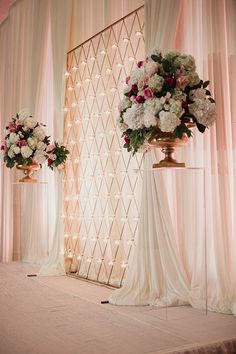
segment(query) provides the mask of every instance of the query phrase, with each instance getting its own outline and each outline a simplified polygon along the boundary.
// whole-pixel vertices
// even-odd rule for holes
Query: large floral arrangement
[[[22,111],[12,118],[6,127],[4,133],[5,137],[1,149],[5,163],[8,168],[12,168],[16,165],[31,165],[36,162],[36,163],[41,164],[47,161],[50,168],[57,167],[65,162],[69,151],[61,144],[55,142],[54,145],[50,144],[50,137],[46,135],[45,129],[45,125],[33,119],[33,117],[26,112]]]
[[[185,133],[188,137],[192,136],[189,127],[189,122],[195,123],[199,131],[203,133],[207,127],[211,126],[215,120],[215,102],[211,96],[210,92],[207,88],[209,81],[202,81],[196,71],[195,59],[190,55],[182,54],[178,52],[169,52],[163,55],[160,51],[154,50],[147,57],[145,61],[138,62],[137,67],[126,79],[126,86],[124,92],[124,96],[119,107],[120,114],[118,120],[118,122],[124,138],[124,146],[129,151],[134,153],[147,142],[150,137],[155,133],[167,133],[174,138],[181,138]]]

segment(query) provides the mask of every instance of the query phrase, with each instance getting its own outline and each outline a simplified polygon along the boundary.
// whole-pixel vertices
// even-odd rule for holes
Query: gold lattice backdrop
[[[66,76],[65,133],[66,142],[71,153],[66,168],[64,183],[65,252],[67,271],[75,273],[79,276],[104,283],[119,286],[123,281],[130,257],[135,245],[135,239],[138,227],[140,195],[142,175],[140,170],[142,163],[142,154],[137,154],[133,157],[122,148],[121,134],[117,125],[118,104],[121,99],[125,80],[138,61],[144,59],[144,8],[142,7],[114,24],[68,53],[68,63]]]

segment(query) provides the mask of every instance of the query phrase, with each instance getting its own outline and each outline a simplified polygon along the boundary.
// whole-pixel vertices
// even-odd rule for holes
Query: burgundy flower
[[[20,130],[21,130],[23,126],[19,124],[18,124],[16,128],[18,132]]]
[[[1,145],[1,151],[4,151],[5,153],[6,149],[6,145],[2,144],[4,145]]]
[[[146,99],[142,96],[136,96],[135,100],[136,100],[137,103],[143,103],[145,100]]]
[[[27,144],[26,140],[22,139],[24,140],[20,140],[18,143],[19,148],[20,147],[28,145]]]
[[[138,68],[142,67],[144,62],[143,61],[139,61],[137,64]]]
[[[125,80],[125,81],[127,85],[130,79],[130,76],[127,76]]]
[[[48,166],[50,166],[54,161],[52,159],[48,158],[47,163],[48,161]]]
[[[166,83],[167,83],[170,88],[174,88],[176,84],[176,81],[173,77],[169,76],[165,78]]]
[[[125,145],[126,144],[130,144],[130,140],[128,136],[126,135],[124,138]]]
[[[131,89],[131,91],[135,94],[136,93],[137,95],[138,89],[138,88],[136,84],[132,84]]]
[[[182,100],[182,104],[181,105],[183,109],[185,109],[189,106],[188,105],[187,101]]]

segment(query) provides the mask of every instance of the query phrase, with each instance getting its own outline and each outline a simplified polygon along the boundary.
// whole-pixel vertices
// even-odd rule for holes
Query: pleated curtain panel
[[[168,188],[172,188],[159,172],[153,172],[151,166],[158,153],[154,150],[145,153],[139,232],[136,249],[129,267],[126,279],[121,289],[114,290],[108,302],[118,305],[148,305],[165,306],[189,304],[195,307],[204,308],[207,284],[208,309],[215,311],[236,314],[236,262],[234,252],[236,248],[236,89],[236,4],[234,0],[146,0],[145,5],[145,34],[146,52],[153,48],[159,49],[163,52],[174,50],[193,55],[196,59],[197,71],[202,78],[210,80],[210,89],[217,105],[217,119],[215,125],[203,135],[194,130],[194,136],[190,139],[187,147],[178,151],[178,157],[191,167],[200,167],[204,173],[201,182],[192,184],[192,188],[199,188],[199,203],[204,202],[205,211],[198,214],[196,224],[205,225],[206,242],[200,241],[197,232],[184,233],[180,239],[176,239],[172,212],[167,201]],[[8,18],[0,27],[0,49],[2,53],[0,71],[0,127],[2,131],[11,116],[21,108],[27,108],[33,116],[38,117],[45,124],[52,135],[63,138],[64,73],[66,66],[66,54],[69,44],[76,36],[74,30],[84,32],[88,28],[87,40],[91,34],[94,18],[86,17],[87,28],[84,21],[75,26],[76,16],[73,10],[78,9],[81,4],[89,9],[91,1],[55,0],[46,1],[32,0],[19,0],[12,7]],[[57,275],[64,274],[63,252],[62,197],[62,175],[44,171],[40,172],[47,183],[47,195],[27,195],[27,216],[30,221],[40,212],[42,216],[42,222],[39,228],[36,223],[26,225],[30,237],[37,237],[43,242],[49,242],[50,255],[40,271],[39,275]],[[7,169],[1,163],[0,174],[1,225],[0,242],[0,260],[4,262],[18,259],[20,252],[17,236],[19,222],[16,207],[17,189],[12,183],[15,179],[14,172]],[[187,230],[192,230],[193,212],[186,208],[183,222]],[[103,1],[100,10],[104,21],[101,25],[106,26],[109,16],[104,15],[107,1]],[[183,203],[184,197],[179,194],[176,200],[177,205]],[[204,256],[207,261],[207,280],[204,272],[206,269],[202,263]],[[123,1],[121,6],[128,8],[127,2]],[[42,212],[47,210],[47,216]]]
[[[198,247],[198,234],[191,232],[187,235],[188,239],[177,246],[174,234],[169,207],[166,202],[165,182],[160,174],[151,171],[154,152],[146,152],[145,161],[138,243],[125,284],[111,295],[109,301],[114,304],[123,305],[144,305],[153,304],[159,306],[189,304],[202,309],[206,306],[204,293],[207,285],[208,308],[214,311],[236,314],[236,264],[234,254],[236,238],[235,209],[236,205],[235,144],[235,112],[236,108],[235,91],[236,44],[233,39],[236,34],[236,5],[234,1],[206,0],[165,0],[161,1],[149,0],[146,4],[145,38],[147,53],[150,49],[157,48],[164,52],[174,50],[193,55],[196,60],[197,69],[201,77],[209,78],[213,95],[217,103],[217,120],[215,126],[203,135],[194,131],[194,137],[190,139],[189,145],[182,153],[182,159],[188,162],[188,166],[204,166],[206,214],[198,215],[198,224],[204,223],[206,217],[206,244],[202,249]],[[192,253],[193,244],[196,252],[205,252],[208,265],[206,270],[200,266],[201,259]],[[183,219],[187,229],[191,230],[192,216],[187,210]],[[184,260],[185,255],[193,257],[187,268]],[[203,194],[199,192],[199,198],[204,198]],[[205,276],[207,270],[207,284]],[[181,195],[178,196],[181,204]]]

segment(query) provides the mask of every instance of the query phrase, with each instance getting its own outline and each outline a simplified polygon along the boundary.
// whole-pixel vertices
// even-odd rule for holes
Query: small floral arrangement
[[[190,137],[192,133],[188,126],[190,122],[195,124],[200,132],[204,132],[206,128],[210,126],[214,123],[216,115],[215,102],[207,88],[209,81],[204,82],[199,77],[196,71],[195,59],[190,55],[182,54],[178,52],[169,52],[163,55],[160,51],[154,50],[147,57],[145,61],[138,62],[137,67],[126,79],[126,86],[124,92],[124,96],[119,106],[119,114],[118,123],[124,139],[124,148],[134,153],[141,147],[145,145],[153,134],[160,133],[167,133],[174,138],[182,138],[183,135]]]
[[[51,144],[47,146],[47,159],[48,167],[53,170],[53,168],[57,168],[60,169],[64,168],[64,164],[67,158],[67,156],[69,153],[69,152],[64,145],[55,141],[54,144]]]
[[[50,145],[50,137],[46,135],[45,129],[45,125],[34,120],[27,112],[23,111],[16,114],[16,116],[12,118],[6,127],[4,132],[5,138],[3,144],[1,145],[1,149],[5,163],[8,168],[12,168],[16,165],[31,165],[34,163],[43,164],[47,159],[49,168],[56,167],[64,163],[69,152],[64,146],[56,142],[52,145]],[[49,148],[53,146],[53,149]]]

